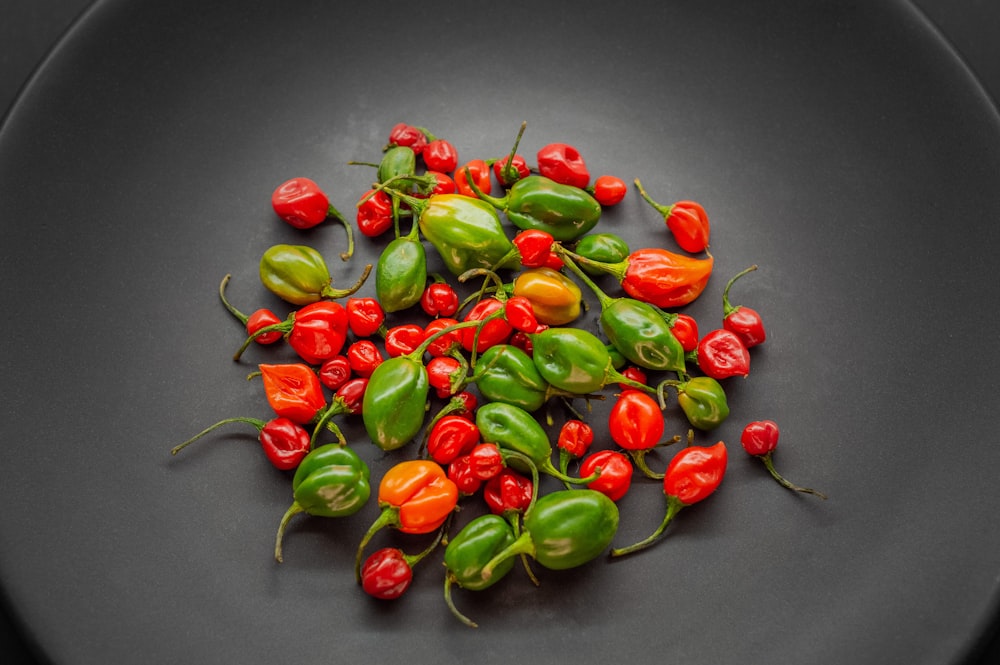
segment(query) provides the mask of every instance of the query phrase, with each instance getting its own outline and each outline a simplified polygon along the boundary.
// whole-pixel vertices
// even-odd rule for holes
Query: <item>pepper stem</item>
[[[563,264],[570,269],[574,274],[590,288],[598,299],[601,307],[603,309],[610,305],[614,300],[594,282],[576,263],[573,259],[566,255],[562,255]]]
[[[646,192],[638,178],[635,178],[634,183],[642,198],[661,214],[664,218],[669,217],[672,211],[673,205],[669,205],[669,206],[661,204],[653,200]]]
[[[243,354],[257,338],[271,332],[280,332],[285,335],[291,327],[293,319],[289,318],[281,322],[260,328],[246,338],[244,342],[234,354],[233,360],[238,362]]]
[[[274,553],[275,558],[278,563],[283,563],[282,548],[283,536],[287,525],[292,517],[306,510],[297,502],[293,502],[289,507],[281,519],[277,532],[276,537]]]
[[[503,562],[508,559],[515,556],[526,555],[533,557],[536,551],[534,543],[529,533],[525,531],[520,534],[514,541],[503,550],[494,556],[481,570],[481,577],[485,580],[489,580],[492,576],[494,569]]]
[[[583,256],[569,250],[559,243],[554,243],[552,247],[555,252],[565,261],[567,257],[577,262],[578,264],[591,267],[602,272],[614,275],[616,279],[620,282],[624,280],[629,264],[628,258],[622,261],[613,263],[597,261]]]
[[[222,280],[219,287],[219,296],[226,309],[235,317],[245,325],[247,324],[249,317],[230,304],[226,298],[225,291],[227,285],[231,277],[231,274],[226,274]]]
[[[737,309],[740,307],[734,307],[730,304],[729,295],[730,289],[737,280],[748,273],[757,270],[758,266],[755,264],[734,275],[726,284],[723,294],[723,314],[724,318]]]
[[[319,432],[325,428],[331,429],[337,437],[338,443],[342,446],[347,446],[347,441],[340,429],[331,420],[333,416],[343,413],[349,410],[344,400],[339,397],[334,397],[331,401],[330,405],[325,409],[316,423],[310,439],[310,450],[315,448]]]
[[[248,417],[231,417],[218,422],[208,427],[189,439],[171,449],[171,454],[175,455],[187,446],[204,436],[218,428],[229,423],[240,422],[250,424],[257,428],[259,433],[266,423],[259,419]]]
[[[445,575],[444,588],[444,597],[446,604],[453,615],[466,626],[473,628],[478,628],[478,625],[458,610],[453,600],[451,591],[453,584],[454,577],[451,573]]]
[[[353,255],[355,243],[354,242],[353,230],[349,222],[339,210],[331,203],[328,208],[327,216],[338,222],[344,226],[347,238],[348,247],[347,251],[341,253],[340,257],[342,261],[348,261]]]
[[[364,549],[375,534],[383,528],[391,526],[397,526],[399,523],[398,508],[391,506],[385,506],[379,516],[371,525],[359,544],[356,555],[355,566],[355,577],[358,584],[361,584],[361,569],[364,556]]]
[[[615,548],[610,551],[610,557],[618,557],[630,554],[647,548],[655,543],[661,538],[666,528],[678,512],[687,505],[682,502],[675,496],[671,495],[667,495],[667,509],[663,520],[659,527],[649,536],[643,540],[629,546],[622,548]]]
[[[520,177],[518,170],[513,165],[514,160],[518,146],[526,128],[526,121],[523,120],[511,150],[508,156],[507,161],[501,170],[503,177],[504,184],[509,183],[514,184]]]
[[[779,484],[790,490],[814,495],[824,500],[828,499],[826,495],[814,489],[802,487],[794,484],[787,480],[777,472],[774,466],[771,452],[759,456],[770,473]]]
[[[361,276],[352,286],[347,289],[334,289],[330,284],[324,287],[321,294],[324,298],[333,299],[339,299],[351,295],[361,288],[371,273],[373,265],[369,263],[365,267]]]
[[[464,174],[468,185],[479,198],[489,203],[499,210],[505,210],[510,196],[501,198],[493,197],[483,192],[474,181],[467,165],[464,169]]]

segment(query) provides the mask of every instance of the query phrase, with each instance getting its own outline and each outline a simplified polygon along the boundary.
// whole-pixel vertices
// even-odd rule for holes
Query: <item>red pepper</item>
[[[530,356],[532,355],[533,345],[529,335],[521,331],[514,331],[508,342],[510,344],[520,349]],[[541,325],[539,329],[535,332],[541,332]]]
[[[377,299],[364,297],[353,297],[347,299],[346,306],[349,328],[356,337],[370,337],[379,332],[385,320],[385,312]]]
[[[493,163],[493,171],[498,182],[503,188],[508,188],[518,181],[530,175],[531,171],[525,159],[522,155],[515,154],[512,161],[509,155],[498,160]],[[506,168],[509,161],[511,165],[510,168]]]
[[[426,199],[433,195],[448,194],[456,193],[457,189],[454,179],[445,173],[428,169],[424,174],[424,178],[433,177],[434,185],[428,189],[428,186],[420,187],[414,187],[411,193],[414,197]]]
[[[778,473],[773,463],[772,454],[777,445],[780,433],[777,423],[771,420],[753,421],[746,425],[741,435],[741,444],[746,452],[761,459],[772,476],[779,484],[788,489],[817,496],[823,499],[827,498],[824,494],[814,489],[801,487],[790,482]]]
[[[380,189],[373,193],[369,192],[362,196],[358,203],[356,220],[361,233],[368,237],[378,237],[393,227],[393,208],[392,197]]]
[[[515,330],[527,333],[533,333],[537,331],[539,324],[535,316],[532,302],[527,298],[523,296],[514,296],[507,299],[504,303],[504,316],[508,324]]]
[[[557,441],[557,447],[574,458],[581,458],[586,454],[594,439],[593,429],[586,423],[577,419],[569,419],[561,426]]]
[[[756,270],[758,266],[754,265],[737,274],[727,283],[723,295],[723,327],[738,336],[743,342],[747,349],[751,348],[762,343],[766,340],[766,332],[761,315],[755,310],[745,306],[731,306],[729,299],[729,290],[737,279],[750,272]]]
[[[429,284],[425,288],[420,301],[421,308],[429,316],[435,317],[439,316],[450,317],[457,312],[460,302],[456,291],[449,283],[436,279]]]
[[[428,169],[440,172],[452,172],[458,167],[458,152],[454,145],[448,141],[443,139],[436,139],[429,142],[421,153],[424,163]]]
[[[639,368],[634,366],[630,366],[620,371],[622,376],[636,382],[644,384],[647,382],[647,375]],[[629,387],[626,383],[619,384],[621,388],[625,389]]]
[[[607,175],[602,175],[596,179],[593,186],[589,189],[596,200],[603,206],[607,207],[616,205],[622,201],[626,195],[627,191],[627,185],[622,179],[615,176]]]
[[[401,324],[390,328],[386,331],[385,342],[386,353],[391,357],[396,357],[409,354],[416,350],[425,339],[424,329],[420,326],[416,324]]]
[[[671,331],[680,343],[685,352],[690,352],[696,349],[699,341],[698,326],[696,320],[692,317],[686,314],[681,313],[676,315],[675,319],[671,325]]]
[[[451,415],[455,415],[472,420],[474,418],[474,414],[478,404],[478,399],[473,393],[463,390],[453,395],[449,404],[452,408]]]
[[[475,446],[468,454],[473,475],[484,481],[491,479],[500,473],[505,467],[503,456],[498,446],[493,443],[482,443]]]
[[[413,578],[413,571],[403,552],[396,548],[383,548],[371,554],[365,561],[361,570],[362,588],[367,594],[379,599],[388,600],[396,599],[403,595],[410,586]]]
[[[247,334],[251,336],[262,328],[281,323],[281,319],[271,310],[262,308],[255,311],[247,317],[246,326]],[[257,343],[265,345],[274,343],[281,339],[282,335],[281,331],[271,331],[273,332],[264,333],[255,337]]]
[[[442,334],[429,344],[426,351],[434,358],[451,355],[455,351],[459,349],[461,345],[461,339],[457,331],[453,331]],[[445,329],[457,323],[456,319],[442,317],[432,320],[424,330],[424,339],[427,339]]]
[[[351,371],[350,362],[346,356],[339,355],[323,362],[319,370],[318,375],[322,384],[330,390],[336,390],[349,380],[351,376]]]
[[[740,338],[729,330],[723,329],[716,329],[705,335],[699,342],[697,349],[697,363],[702,372],[709,377],[720,380],[734,376],[748,376],[750,369],[750,354]]]
[[[348,328],[348,316],[344,307],[339,302],[322,300],[305,306],[293,314],[294,320],[287,338],[289,344],[303,360],[310,364],[318,364],[339,354],[343,348]]]
[[[265,395],[271,407],[277,415],[302,425],[312,422],[318,412],[327,406],[321,383],[316,373],[306,365],[297,362],[296,364],[263,364],[259,365],[263,381]]]
[[[478,196],[468,183],[466,172],[467,170],[476,186],[484,193],[489,195],[492,185],[490,170],[485,161],[480,159],[474,159],[455,170],[455,179],[456,188],[458,193],[469,197],[478,198]]]
[[[454,394],[465,375],[465,370],[460,362],[454,357],[443,355],[432,358],[426,365],[429,383],[436,391],[438,396],[444,398],[449,397]]]
[[[398,123],[391,128],[386,149],[393,146],[407,146],[414,150],[415,154],[420,155],[428,142],[426,134],[420,128],[404,123]]]
[[[307,178],[300,177],[290,179],[274,190],[271,199],[273,209],[279,217],[293,227],[300,229],[306,229],[315,226],[324,221],[332,214],[339,215],[330,205],[328,197],[313,180]]]
[[[486,482],[483,488],[484,499],[491,512],[498,515],[502,515],[517,512],[523,512],[530,506],[533,493],[533,483],[530,479],[506,466],[501,472]]]
[[[537,152],[537,167],[540,174],[556,182],[581,188],[586,188],[590,180],[590,175],[583,157],[575,147],[562,143],[553,143],[545,146]]]
[[[364,394],[367,388],[369,382],[369,378],[359,377],[346,382],[335,392],[335,398],[341,402],[345,413],[353,415],[360,415],[362,411]]]
[[[545,267],[552,254],[551,250],[554,242],[553,236],[547,232],[537,229],[528,229],[520,232],[513,238],[512,243],[518,251],[522,266],[526,268]]]
[[[609,417],[610,434],[613,441],[624,449],[631,451],[640,451],[651,450],[660,443],[665,428],[663,414],[656,399],[645,393],[635,389],[627,389],[621,393],[612,408]]]
[[[351,369],[355,375],[364,378],[368,378],[383,360],[381,353],[376,345],[370,340],[364,339],[355,342],[350,345],[347,350],[347,357],[349,361]]]
[[[709,245],[710,229],[709,219],[703,207],[698,202],[683,200],[670,205],[664,205],[657,202],[650,197],[644,189],[640,180],[636,179],[635,184],[640,194],[644,200],[664,217],[665,223],[678,245],[687,252],[698,253],[707,249]]]
[[[288,418],[279,416],[266,422],[255,418],[238,417],[225,419],[207,428],[198,434],[172,449],[171,453],[175,455],[184,448],[217,428],[230,423],[239,422],[250,424],[257,428],[259,434],[258,438],[266,457],[276,469],[285,471],[295,469],[310,450],[311,437],[308,431]]]
[[[476,304],[462,320],[467,321],[484,321],[489,318],[481,327],[469,327],[457,331],[460,335],[464,350],[472,352],[474,343],[478,354],[493,346],[505,342],[513,332],[512,326],[501,316],[495,316],[498,312],[502,314],[505,305],[497,298],[486,298]]]
[[[480,442],[480,435],[479,430],[475,423],[465,418],[455,415],[445,415],[432,425],[428,435],[427,450],[430,458],[441,464],[448,464],[458,457],[468,453]]]
[[[483,481],[474,474],[471,462],[471,458],[469,454],[458,456],[447,465],[447,476],[457,486],[460,493],[467,496],[471,495],[477,492],[482,485]]]
[[[583,460],[579,472],[582,477],[590,477],[600,470],[600,475],[586,486],[590,489],[601,492],[614,501],[621,499],[629,490],[632,482],[633,470],[632,464],[626,456],[619,452],[611,450],[601,450],[590,455]]]

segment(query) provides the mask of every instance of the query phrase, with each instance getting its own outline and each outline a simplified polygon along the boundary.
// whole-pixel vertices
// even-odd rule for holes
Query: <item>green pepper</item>
[[[393,178],[400,176],[412,176],[416,170],[416,155],[411,147],[397,145],[386,150],[378,166],[377,177],[379,183],[385,183]]]
[[[427,276],[427,267],[425,250],[418,236],[418,228],[415,224],[408,235],[395,238],[382,251],[375,271],[376,285],[376,296],[384,311],[388,313],[405,310],[419,302],[425,288]]]
[[[513,283],[512,295],[526,297],[531,302],[534,315],[538,322],[550,326],[558,326],[567,324],[579,318],[581,311],[582,295],[578,285],[561,272],[547,267],[539,267],[525,270],[516,277]]]
[[[324,299],[334,299],[344,297],[358,290],[367,278],[372,268],[371,264],[367,265],[361,278],[355,285],[348,289],[334,289],[328,266],[320,253],[312,247],[301,245],[278,244],[267,249],[262,256],[259,267],[260,279],[265,287],[280,298],[295,305],[305,305]]]
[[[557,470],[552,461],[552,447],[547,434],[538,421],[531,413],[515,405],[502,402],[489,402],[479,407],[476,412],[476,423],[482,441],[496,444],[503,451],[509,451],[525,457],[538,471],[569,483],[586,484],[598,476],[581,479],[570,477]],[[515,455],[508,462],[516,468],[522,468]]]
[[[541,377],[530,356],[518,347],[507,344],[497,344],[487,349],[478,359],[469,381],[476,383],[480,392],[487,400],[512,404],[530,412],[536,411],[554,394],[562,391],[555,391],[548,382]]]
[[[458,194],[431,195],[428,199],[415,199],[418,203],[406,200],[417,215],[421,233],[436,249],[449,271],[457,276],[475,268],[491,268],[507,255],[513,247],[504,230],[501,220],[490,205],[476,199]],[[507,265],[512,269],[518,269],[520,265]]]
[[[515,556],[525,554],[532,557],[542,566],[552,570],[562,570],[577,567],[592,561],[610,545],[619,525],[619,512],[615,502],[600,492],[583,489],[556,490],[539,497],[524,515],[522,532],[515,541],[493,557],[480,573],[486,578]]]
[[[472,187],[478,196],[503,212],[513,225],[523,230],[536,229],[548,232],[558,241],[574,240],[590,231],[599,221],[602,209],[596,199],[583,189],[559,183],[540,175],[530,175],[517,181],[503,198],[492,197]]]
[[[622,383],[638,389],[653,392],[652,388],[622,375],[613,365],[613,359],[606,345],[592,333],[580,328],[553,327],[530,336],[533,348],[532,356],[534,364],[544,379],[557,388],[576,395],[593,393],[612,383]]]
[[[678,403],[692,427],[705,431],[715,429],[725,421],[730,412],[725,391],[721,384],[716,379],[706,376],[699,376],[682,381],[670,380],[662,382],[658,388],[661,406],[665,406],[665,400],[663,396],[663,390],[665,386],[673,386],[677,392]]]
[[[367,502],[371,493],[369,468],[353,449],[333,442],[316,448],[303,458],[296,470],[292,480],[293,502],[281,519],[276,537],[275,556],[277,561],[282,562],[282,539],[287,524],[294,515],[304,512],[314,516],[329,517],[344,517],[358,512]]]
[[[685,373],[685,352],[680,342],[673,333],[670,324],[659,309],[648,303],[629,297],[611,298],[566,255],[564,264],[589,286],[600,302],[601,310],[600,321],[603,331],[611,343],[630,361],[643,368],[655,370],[668,370]]]
[[[605,263],[618,263],[625,260],[630,255],[630,249],[626,241],[617,235],[610,233],[587,234],[579,240],[573,249],[575,253],[593,261]],[[601,274],[600,270],[584,264],[581,268],[590,275],[595,276]]]
[[[483,577],[483,569],[490,560],[509,546],[515,541],[514,530],[506,520],[498,515],[487,514],[475,518],[450,539],[444,553],[445,576],[444,581],[444,599],[452,613],[463,623],[474,628],[476,624],[458,610],[451,598],[451,587],[456,584],[462,588],[471,591],[481,591],[499,582],[514,566],[514,559],[510,558],[493,568],[492,573],[489,577]]]

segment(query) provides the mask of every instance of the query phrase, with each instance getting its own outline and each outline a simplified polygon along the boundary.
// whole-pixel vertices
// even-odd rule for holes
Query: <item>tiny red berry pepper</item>
[[[593,186],[587,189],[602,206],[608,207],[619,204],[625,197],[627,193],[627,186],[623,179],[610,175],[603,175],[596,178]]]
[[[352,372],[359,377],[368,378],[373,372],[376,367],[384,360],[380,351],[372,341],[365,339],[354,342],[347,348],[347,356]]]
[[[383,600],[393,600],[403,595],[411,585],[413,577],[413,568],[437,548],[441,541],[442,532],[420,553],[413,555],[407,554],[397,548],[383,548],[369,555],[362,567],[361,573],[363,590],[370,596]]]
[[[225,419],[208,427],[186,441],[176,446],[171,450],[171,454],[175,455],[190,444],[218,428],[224,425],[238,422],[252,425],[257,429],[259,441],[265,455],[274,467],[280,470],[290,470],[295,468],[310,450],[310,433],[300,425],[285,417],[277,417],[265,422],[261,419],[245,417],[234,417]]]
[[[648,477],[656,479],[662,478],[663,474],[654,473],[648,466],[645,460],[645,455],[660,445],[665,428],[663,413],[657,400],[648,394],[635,389],[630,388],[622,391],[612,408],[609,417],[609,429],[612,440],[630,455],[639,469]],[[680,439],[676,438],[666,443],[675,443]]]
[[[600,471],[599,476],[587,485],[588,489],[601,492],[616,502],[626,495],[632,485],[633,467],[628,457],[620,452],[611,450],[601,450],[587,456],[583,461],[580,468],[580,475],[590,476]]]
[[[283,321],[270,309],[262,308],[257,310],[249,315],[245,314],[232,305],[227,299],[225,293],[226,286],[231,278],[231,274],[226,274],[220,284],[219,291],[220,298],[223,304],[230,313],[244,324],[248,336],[252,336],[257,343],[265,345],[272,344],[281,339],[283,335],[282,331],[275,329],[270,332],[257,334],[262,328],[273,326]]]
[[[723,328],[737,335],[748,349],[763,343],[766,339],[766,332],[762,317],[756,310],[745,306],[732,306],[729,299],[729,292],[734,283],[741,277],[757,269],[755,264],[734,276],[727,284],[723,293]]]
[[[568,475],[568,468],[570,460],[583,458],[594,441],[594,431],[590,425],[580,419],[569,419],[561,426],[557,439],[557,447],[559,451],[559,469],[564,475]]]
[[[439,276],[434,276],[433,281],[425,287],[420,300],[421,307],[428,316],[437,317],[437,316],[450,317],[457,312],[460,304],[458,295],[454,288]]]
[[[385,312],[377,299],[368,297],[353,297],[347,299],[345,305],[348,317],[348,324],[351,331],[356,337],[370,337],[383,331],[383,326],[385,319]]]
[[[480,442],[480,435],[478,427],[474,422],[457,415],[446,415],[439,419],[431,426],[428,434],[427,449],[429,455],[432,459],[440,464],[448,464],[458,457],[468,453]]]
[[[699,253],[709,248],[710,226],[707,214],[701,205],[693,201],[679,201],[670,205],[663,205],[653,200],[646,192],[639,179],[635,179],[635,184],[642,198],[663,216],[665,223],[678,245],[687,252],[694,253]]]
[[[342,355],[338,355],[323,362],[318,371],[318,375],[322,384],[327,388],[335,391],[338,389],[351,378],[351,371],[350,362],[346,356]]]
[[[792,483],[779,474],[773,465],[772,454],[777,445],[780,433],[777,423],[770,420],[753,421],[746,425],[741,435],[741,444],[746,452],[751,455],[760,458],[771,475],[781,486],[794,491],[815,495],[822,499],[827,499],[826,495],[814,489],[802,487]]]
[[[365,236],[374,238],[380,236],[394,226],[394,206],[392,197],[380,189],[373,193],[368,191],[358,200],[356,220],[359,230]]]
[[[422,129],[406,123],[398,123],[391,128],[385,150],[395,146],[403,146],[410,147],[417,155],[421,154],[428,142],[427,136]]]
[[[425,146],[421,154],[425,165],[429,170],[447,173],[455,171],[458,165],[458,151],[452,143],[443,139],[434,139]]]

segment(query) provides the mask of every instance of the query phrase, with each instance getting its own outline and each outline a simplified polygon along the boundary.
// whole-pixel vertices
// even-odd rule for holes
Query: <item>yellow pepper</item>
[[[581,314],[582,295],[579,286],[567,276],[560,272],[547,267],[539,267],[525,270],[514,280],[513,295],[522,296],[531,301],[537,322],[551,326],[561,326],[576,320]]]

